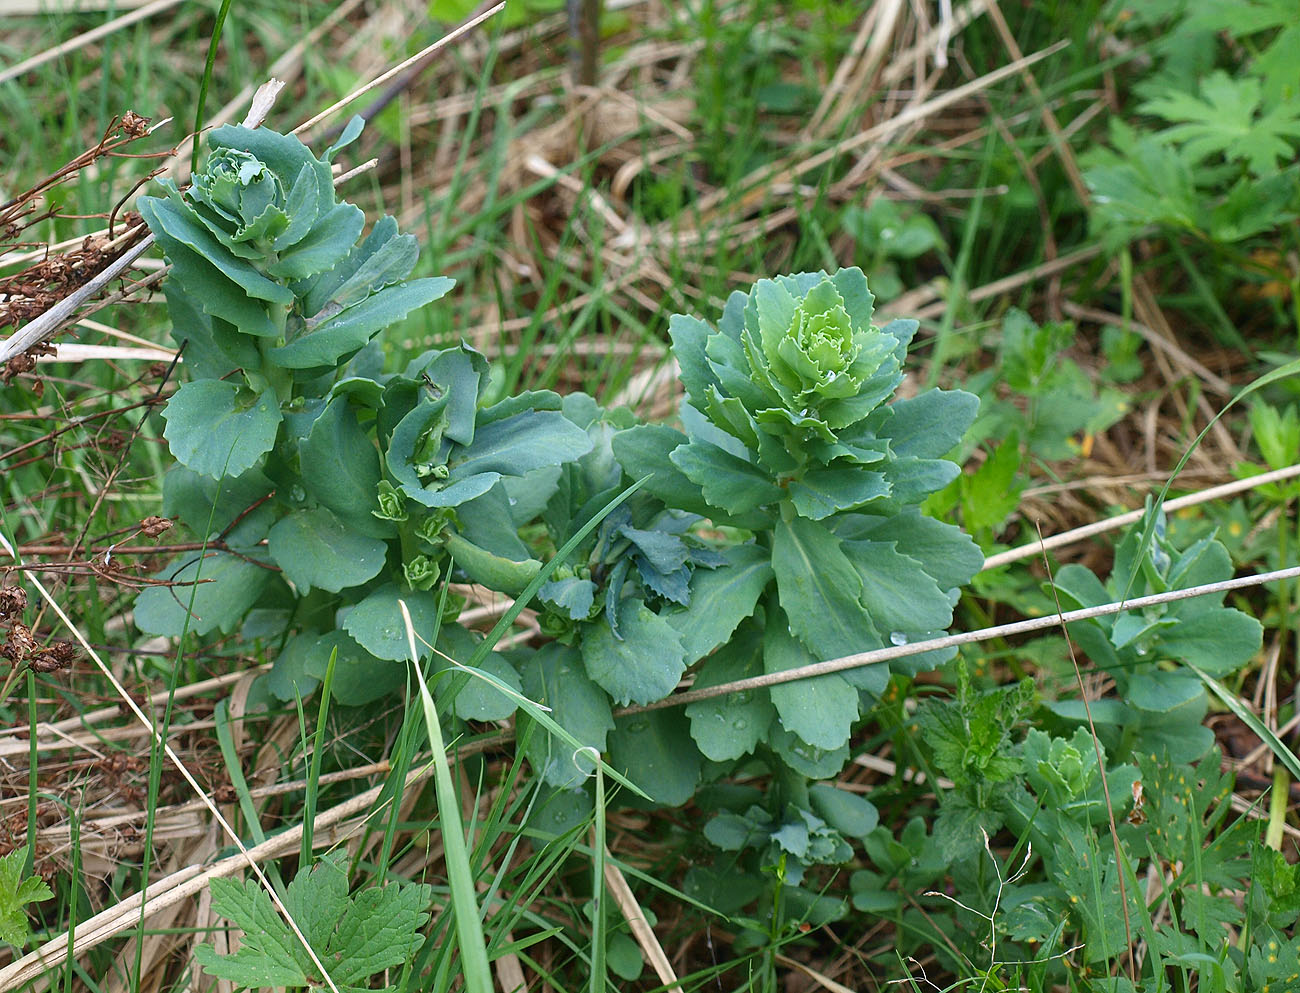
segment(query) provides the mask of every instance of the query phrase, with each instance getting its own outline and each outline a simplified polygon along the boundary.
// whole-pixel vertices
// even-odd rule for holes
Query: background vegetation
[[[0,681],[0,987],[178,990],[218,980],[293,987],[294,974],[221,971],[230,919],[276,933],[254,883],[207,882],[245,871],[213,816],[117,695],[110,673],[165,733],[170,747],[265,866],[271,888],[291,906],[395,922],[380,947],[329,937],[351,985],[446,990],[482,980],[460,908],[476,898],[497,989],[854,989],[1283,990],[1300,988],[1294,751],[1298,587],[1293,577],[1188,603],[1186,618],[1211,616],[1195,644],[1172,642],[1168,614],[1154,607],[1122,625],[1081,623],[971,643],[938,672],[894,680],[856,737],[841,789],[872,800],[879,821],[850,824],[852,854],[816,868],[791,900],[788,845],[749,846],[731,833],[764,768],[669,808],[590,791],[589,809],[538,789],[503,725],[463,725],[441,799],[424,771],[430,746],[398,692],[364,708],[281,705],[260,680],[278,642],[253,616],[233,635],[171,644],[138,632],[131,611],[141,584],[194,537],[158,522],[167,455],[159,409],[176,384],[155,260],[144,258],[37,363],[10,363],[0,395],[0,623],[8,662]],[[416,275],[453,275],[457,289],[386,335],[389,363],[464,338],[493,359],[493,388],[577,390],[671,420],[681,395],[665,344],[670,313],[716,317],[731,291],[773,274],[860,265],[885,316],[921,319],[903,390],[956,386],[980,395],[980,418],[955,456],[966,472],[927,507],[973,534],[989,560],[957,606],[955,632],[1297,564],[1298,380],[1276,376],[1210,423],[1242,389],[1292,362],[1300,345],[1299,19],[1285,0],[1035,4],[720,0],[607,2],[595,35],[552,0],[514,0],[507,12],[304,131],[304,141],[323,150],[354,111],[370,121],[343,168],[378,160],[341,188],[373,218],[389,211],[424,247]],[[204,70],[217,4],[42,4],[1,0],[0,330],[17,330],[101,266],[143,180],[160,165],[184,180],[196,108],[206,123],[241,119],[253,90],[272,74],[289,82],[266,123],[286,132],[440,37],[471,10],[457,2],[231,5],[206,93]],[[459,793],[471,874],[458,882],[440,816],[450,787]],[[1185,500],[1164,519],[1134,516],[1168,482]],[[536,639],[536,620],[524,612],[509,638]],[[503,605],[483,602],[467,620],[491,623]],[[1067,536],[1044,557],[1037,533]]]

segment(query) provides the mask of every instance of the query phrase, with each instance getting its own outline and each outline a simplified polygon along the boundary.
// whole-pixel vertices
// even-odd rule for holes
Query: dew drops
[[[637,734],[646,732],[649,728],[648,722],[643,720],[639,720],[633,722],[628,725],[627,729],[629,733]]]
[[[895,646],[900,646],[908,644],[908,638],[906,634],[900,631],[895,631],[890,634],[890,641]]]
[[[296,484],[291,487],[290,494],[292,501],[299,503],[305,501],[306,497],[306,493],[302,486]]]
[[[748,727],[748,721],[743,718],[739,718],[732,722],[733,729],[737,731],[745,731]]]

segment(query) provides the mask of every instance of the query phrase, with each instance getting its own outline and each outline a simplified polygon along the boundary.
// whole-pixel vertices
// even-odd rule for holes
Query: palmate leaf
[[[373,974],[405,964],[424,941],[421,929],[427,922],[432,889],[429,885],[390,882],[387,886],[366,888],[349,898],[344,859],[326,860],[314,866],[301,868],[285,894],[285,906],[320,959],[330,971],[333,982],[344,988],[365,987]],[[238,952],[224,957],[207,944],[195,947],[194,957],[210,975],[250,989],[271,986],[323,986],[324,982],[306,950],[276,910],[269,896],[254,881],[212,880],[213,909],[244,931]]]
[[[18,848],[0,857],[0,942],[6,942],[19,949],[23,948],[30,933],[30,927],[24,909],[27,904],[51,899],[54,895],[43,880],[36,876],[23,877],[23,871],[28,853],[26,848]]]
[[[1267,107],[1261,104],[1261,85],[1259,79],[1249,75],[1234,79],[1220,69],[1203,80],[1199,97],[1183,92],[1172,92],[1142,104],[1141,111],[1174,123],[1163,134],[1169,139],[1183,144],[1187,153],[1197,160],[1221,154],[1229,160],[1244,161],[1253,175],[1263,178],[1276,173],[1280,162],[1294,157],[1294,143],[1300,139],[1300,120],[1293,107],[1284,102]]]

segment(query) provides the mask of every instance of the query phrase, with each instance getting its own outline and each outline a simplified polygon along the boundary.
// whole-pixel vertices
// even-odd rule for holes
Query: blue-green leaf
[[[377,508],[376,491],[381,475],[378,450],[360,424],[347,396],[341,395],[333,398],[313,423],[308,436],[299,445],[300,471],[310,495],[344,519],[350,528],[373,537],[385,537],[393,532],[390,526],[374,517],[372,511]]]
[[[629,598],[619,607],[619,636],[614,633],[607,618],[602,615],[588,630],[583,641],[583,661],[589,676],[602,687],[621,705],[632,703],[643,704],[662,699],[674,689],[686,667],[686,660],[680,637],[673,627],[638,600]]]
[[[749,753],[766,737],[775,713],[768,693],[761,689],[735,692],[689,704],[684,712],[690,721],[691,734],[700,750],[708,759],[721,762],[737,759]],[[754,631],[748,637],[738,637],[721,648],[705,662],[693,684],[697,690],[763,674],[761,643]]]
[[[429,638],[439,621],[437,599],[429,593],[401,589],[397,584],[390,583],[374,591],[347,613],[342,627],[368,652],[378,658],[399,661],[410,660],[410,651],[398,599],[406,602],[417,638],[417,652],[420,648],[419,637]]]
[[[670,461],[698,486],[707,502],[731,514],[741,514],[780,500],[784,495],[765,472],[751,463],[707,442],[693,441],[672,451]]]
[[[669,611],[661,616],[678,632],[681,639],[684,655],[688,663],[696,661],[726,642],[742,621],[753,614],[759,598],[773,576],[768,554],[755,544],[728,547],[722,554],[728,564],[713,570],[696,570],[691,585],[691,601],[689,607]]]
[[[800,479],[791,482],[788,491],[798,515],[815,520],[820,520],[840,511],[851,509],[890,494],[890,486],[882,473],[864,470],[856,466],[811,470]]]
[[[857,691],[839,674],[831,674],[775,685],[770,688],[771,699],[783,727],[795,734],[804,742],[827,751],[841,748],[848,742],[853,722],[859,717]],[[819,662],[786,629],[779,612],[769,622],[764,638],[763,659],[765,673],[772,674]]]
[[[888,419],[879,434],[890,439],[893,450],[897,456],[930,459],[941,458],[959,444],[978,412],[979,398],[973,394],[958,390],[950,391],[931,389],[911,399],[900,399],[891,405],[892,417]]]
[[[575,460],[592,450],[592,442],[586,432],[555,411],[526,411],[481,427],[475,433],[473,443],[453,455],[449,465],[453,481],[477,474],[490,472],[518,476],[536,469]]]
[[[271,352],[272,358],[284,368],[305,369],[335,365],[339,360],[364,346],[374,335],[407,316],[412,311],[442,297],[455,283],[448,277],[433,277],[402,283],[387,287]]]
[[[861,603],[862,577],[846,555],[839,539],[818,523],[796,517],[791,522],[779,521],[775,529],[772,552],[772,564],[777,580],[780,602],[789,619],[791,630],[820,660],[846,656],[879,644],[879,634]],[[877,677],[882,690],[888,674],[881,671]]]
[[[917,560],[900,552],[894,541],[856,541],[843,543],[843,552],[856,569],[861,579],[861,599],[877,629],[882,632],[939,630],[948,627],[952,618],[952,603]]]
[[[387,546],[383,541],[357,532],[324,506],[295,512],[284,517],[270,529],[268,551],[287,577],[303,596],[314,587],[336,593],[348,588],[361,585],[378,575],[386,562]]]
[[[241,557],[222,552],[211,552],[204,556],[196,551],[181,568],[170,567],[153,577],[178,585],[170,586],[150,586],[142,591],[136,601],[134,616],[136,626],[147,633],[179,638],[186,629],[186,612],[193,595],[193,610],[187,627],[190,634],[202,635],[218,629],[229,632],[258,600],[274,572]]]
[[[551,717],[579,742],[600,752],[605,752],[607,734],[614,728],[608,697],[585,673],[581,658],[575,649],[553,641],[536,652],[522,665],[521,676],[524,694],[531,700],[551,709]],[[524,743],[524,752],[533,768],[549,786],[568,790],[582,784],[594,767],[593,758],[575,752],[569,744],[555,738],[539,724],[525,719],[519,737]]]
[[[215,478],[239,476],[256,464],[274,445],[282,414],[272,391],[257,396],[227,381],[199,380],[184,384],[171,398],[163,415],[167,422],[164,434],[175,457],[195,472]]]
[[[609,739],[610,763],[657,803],[672,806],[681,806],[691,798],[699,781],[701,770],[701,756],[691,737],[685,716],[676,709],[666,709],[618,718]]]

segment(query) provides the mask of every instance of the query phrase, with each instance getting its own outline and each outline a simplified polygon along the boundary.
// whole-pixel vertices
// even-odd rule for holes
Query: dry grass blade
[[[1201,596],[1255,587],[1282,580],[1300,578],[1300,566],[1284,569],[1075,610],[1056,615],[1039,617],[908,644],[864,652],[777,672],[674,694],[655,703],[618,710],[615,717],[684,705],[697,701],[831,674],[921,653],[1049,629],[1055,626]]]
[[[32,70],[51,61],[95,43],[108,36],[131,25],[177,5],[182,0],[152,0],[152,1],[67,41],[0,71],[0,84],[19,77]],[[8,12],[5,8],[0,7],[0,16]],[[55,5],[44,5],[47,9]]]
[[[293,134],[301,134],[308,131],[315,125],[328,118],[360,96],[380,85],[449,44],[459,39],[504,9],[506,4],[502,2],[454,29],[420,52],[386,71],[352,92],[294,129]]]
[[[629,926],[633,937],[646,959],[650,964],[663,987],[676,993],[683,993],[680,983],[662,947],[650,926],[621,870],[612,858],[606,857],[604,877],[607,887]]]
[[[28,580],[35,588],[53,612],[76,639],[141,725],[146,728],[154,741],[204,804],[227,837],[239,850],[243,859],[256,876],[278,911],[303,947],[333,993],[339,993],[327,969],[314,951],[258,864],[254,861],[240,838],[173,748],[162,736],[148,717],[86,639],[79,627],[73,623],[58,603],[35,577],[29,575]],[[4,536],[0,534],[0,546],[16,562],[18,557],[15,551]],[[4,974],[0,972],[0,988],[3,988]]]

